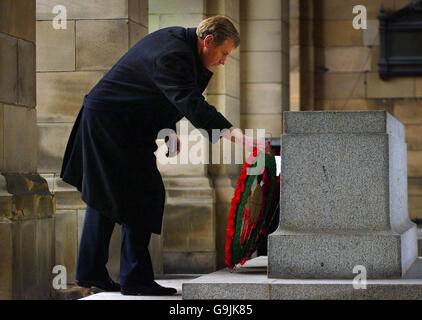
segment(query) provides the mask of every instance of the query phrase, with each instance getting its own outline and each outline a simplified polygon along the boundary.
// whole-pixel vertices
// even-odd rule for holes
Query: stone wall
[[[314,0],[301,1],[299,0],[290,0],[289,38],[290,48],[290,111],[309,110],[313,110],[314,106],[314,97],[315,93],[314,86],[314,81],[315,63],[314,58],[315,54],[313,34],[314,20]]]
[[[228,58],[224,66],[215,67],[213,71],[214,75],[207,89],[207,98],[209,102],[217,107],[235,127],[241,128],[240,113],[240,97],[241,93],[240,84],[240,53],[242,46],[242,32],[240,24],[240,0],[229,0],[211,1],[207,1],[207,16],[224,15],[230,19],[240,33],[241,43]],[[231,206],[231,200],[233,196],[237,180],[242,166],[234,163],[236,153],[242,152],[242,150],[224,139],[220,139],[219,151],[212,145],[211,154],[219,152],[220,158],[220,164],[210,164],[209,171],[212,178],[216,196],[216,235],[217,269],[225,267],[224,259],[225,253],[226,235],[228,216]],[[226,149],[225,144],[230,145],[230,153],[231,164],[223,164],[223,153]]]
[[[73,124],[82,105],[84,97],[104,74],[110,69],[127,50],[148,33],[148,0],[104,0],[100,1],[64,0],[37,0],[36,17],[37,52],[36,66],[37,74],[38,144],[38,170],[48,182],[50,190],[56,195],[57,202],[55,235],[56,264],[67,266],[68,283],[74,283],[78,249],[84,219],[86,204],[81,200],[80,193],[73,187],[64,182],[59,178],[64,152]],[[117,224],[111,240],[108,268],[113,279],[119,280],[120,236],[120,226]],[[58,5],[66,7],[66,29],[58,29],[54,27],[53,20],[64,11],[53,13],[53,8]],[[157,274],[162,273],[160,257],[152,253]],[[159,239],[153,238],[150,244],[155,247],[160,247]]]
[[[254,129],[265,128],[268,136],[279,137],[282,131],[282,110],[289,111],[289,48],[288,44],[289,22],[289,5],[288,1],[271,0],[263,1],[246,0],[241,2],[241,8],[240,12],[242,36],[241,61],[241,118],[242,128],[249,128]]]
[[[54,219],[55,199],[48,189],[47,181],[37,174],[37,148],[35,60],[35,0],[5,0],[0,2],[0,166],[0,299],[48,299],[50,295],[51,272],[54,260]]]
[[[411,0],[363,0],[358,3],[367,7],[367,30],[355,30],[352,26],[352,21],[355,16],[352,12],[352,3],[347,0],[323,0],[314,2],[314,28],[308,32],[308,37],[312,37],[315,45],[315,110],[386,110],[404,124],[406,129],[407,157],[408,166],[409,212],[410,218],[422,218],[422,115],[419,110],[422,102],[422,77],[399,77],[386,81],[381,80],[378,74],[379,46],[378,25],[378,16],[381,3],[388,10],[396,11],[409,4]]]

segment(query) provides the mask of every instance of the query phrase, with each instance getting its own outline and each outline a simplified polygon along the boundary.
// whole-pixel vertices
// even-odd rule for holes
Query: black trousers
[[[111,220],[103,214],[88,206],[87,205],[85,218],[80,242],[76,274],[76,280],[83,281],[101,280],[109,278],[106,266],[109,256],[109,245],[115,222]],[[139,227],[135,228],[122,223],[120,265],[120,285],[123,287],[133,287],[137,285],[148,284],[154,280],[154,276],[151,258],[149,253],[148,246],[151,236],[151,232]]]

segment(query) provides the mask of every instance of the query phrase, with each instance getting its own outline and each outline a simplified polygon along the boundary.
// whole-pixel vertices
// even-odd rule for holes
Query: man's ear
[[[204,40],[204,46],[208,48],[212,47],[214,43],[214,39],[213,35],[210,34],[206,36]]]

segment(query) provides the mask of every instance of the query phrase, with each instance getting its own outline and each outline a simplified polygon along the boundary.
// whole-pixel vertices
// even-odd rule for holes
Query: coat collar
[[[198,38],[196,34],[196,28],[187,28],[186,30],[186,34],[189,45],[192,49],[194,53],[198,68],[204,76],[205,75],[208,79],[207,83],[212,76],[213,76],[213,72],[212,72],[204,66],[200,58],[198,51],[197,44]]]

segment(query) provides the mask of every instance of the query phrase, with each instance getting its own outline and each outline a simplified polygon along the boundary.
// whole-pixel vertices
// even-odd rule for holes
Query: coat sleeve
[[[153,76],[153,80],[155,84],[171,103],[198,129],[203,129],[208,133],[208,138],[212,143],[216,143],[220,139],[221,135],[212,135],[212,128],[221,130],[231,128],[232,124],[213,106],[206,101],[199,89],[195,79],[195,62],[193,54],[188,52],[172,52],[161,55],[155,60]]]

